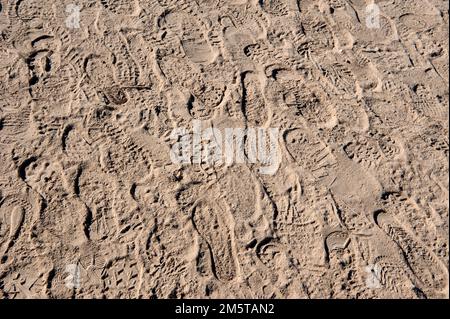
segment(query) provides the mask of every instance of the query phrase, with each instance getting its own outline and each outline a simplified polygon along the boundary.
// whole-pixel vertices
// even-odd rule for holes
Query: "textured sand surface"
[[[295,0],[0,0],[0,298],[448,298],[449,173],[448,108],[448,1],[426,0]],[[186,137],[192,137],[196,119],[202,128],[278,129],[279,134],[274,143],[278,170],[266,175],[259,170],[264,163],[245,158],[245,162],[174,162],[170,154],[176,141],[170,135],[175,128],[186,128]],[[248,136],[243,145],[248,152],[252,141]]]

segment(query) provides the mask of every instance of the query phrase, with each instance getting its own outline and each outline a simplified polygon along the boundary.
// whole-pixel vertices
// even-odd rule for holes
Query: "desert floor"
[[[0,298],[448,298],[449,172],[449,110],[448,1],[432,0],[97,0],[0,0]],[[244,134],[228,139],[227,132]]]

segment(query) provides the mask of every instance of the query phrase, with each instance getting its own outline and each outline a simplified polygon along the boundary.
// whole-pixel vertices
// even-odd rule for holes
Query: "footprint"
[[[379,256],[374,259],[372,266],[366,266],[366,284],[370,289],[383,288],[394,293],[401,298],[416,298],[423,299],[423,292],[414,286],[409,277],[409,272],[405,269],[406,265],[402,262],[388,256]]]
[[[220,280],[226,282],[233,280],[237,275],[237,268],[235,254],[233,250],[232,243],[230,223],[226,220],[224,212],[219,211],[218,205],[214,205],[203,201],[194,206],[193,211],[193,222],[196,229],[200,235],[208,244],[212,259],[212,265],[215,276]]]
[[[0,132],[1,130],[0,142],[7,144],[9,144],[16,140],[19,137],[25,136],[29,131],[31,124],[30,118],[31,112],[30,108],[21,106],[20,109],[10,112],[6,112],[0,115]],[[15,102],[8,103],[9,97],[4,100],[5,104],[11,105]],[[1,102],[0,106],[4,111],[3,104]],[[4,98],[2,95],[2,99]]]
[[[115,186],[113,182],[111,182],[107,175],[99,173],[91,167],[88,167],[81,171],[78,180],[79,196],[88,208],[90,213],[90,217],[85,224],[85,232],[87,233],[87,237],[94,241],[103,240],[117,236],[119,230],[117,221],[113,213],[113,202],[111,199],[111,193]]]
[[[297,164],[311,172],[314,177],[318,179],[322,179],[327,177],[334,172],[337,164],[337,162],[330,149],[316,137],[312,133],[307,131],[306,129],[297,128],[289,131],[285,134],[285,141],[287,150],[297,163]]]
[[[398,18],[399,32],[402,37],[406,37],[417,32],[420,32],[432,27],[432,20],[434,19],[429,19],[425,16],[421,14],[415,14],[407,13],[402,15]]]
[[[389,160],[404,159],[405,157],[405,149],[403,145],[403,144],[398,137],[380,134],[378,141],[379,146],[385,157]]]
[[[129,40],[123,33],[115,32],[107,32],[104,36],[104,42],[114,60],[112,70],[118,85],[123,86],[135,86],[139,84],[141,72],[141,68],[137,59],[131,54],[129,46]],[[109,68],[100,73],[109,75],[111,71]],[[104,58],[99,63],[103,63],[103,67],[110,65],[107,60],[105,65]],[[106,85],[103,82],[102,85]]]
[[[276,269],[277,267],[281,267],[284,263],[286,267],[289,264],[282,259],[287,259],[286,252],[276,243],[270,242],[272,241],[268,239],[263,242],[257,245],[256,253],[260,261],[265,265],[271,269]]]
[[[103,85],[106,83],[114,83],[113,69],[113,65],[108,56],[101,56],[96,54],[92,54],[87,57],[84,62],[84,70],[86,73],[88,78],[94,85],[98,86]]]
[[[124,129],[116,125],[113,125],[106,123],[103,128],[104,135],[100,142],[99,146],[101,150],[100,163],[104,171],[120,177],[125,180],[138,180],[149,173],[151,170],[151,160],[148,150],[145,145],[144,145],[136,140],[134,135],[129,133]]]
[[[206,36],[207,31],[205,26],[201,22],[201,21],[190,15],[182,12],[170,12],[161,19],[160,23],[160,27],[165,28],[170,32],[169,36],[178,36],[181,40],[181,44],[185,54],[192,62],[200,64],[207,64],[213,60],[216,55],[207,41]]]
[[[354,96],[356,92],[356,78],[352,71],[346,66],[340,63],[333,63],[326,65],[322,66],[321,69],[323,75],[336,90],[340,94],[348,94]]]
[[[110,87],[105,89],[105,94],[107,98],[108,101],[116,105],[121,105],[127,103],[128,99],[127,93],[126,93],[124,89],[116,86],[112,87]]]
[[[68,124],[63,132],[61,140],[61,145],[63,151],[71,161],[85,162],[93,158],[94,151],[92,147],[84,137],[83,131],[77,126]]]
[[[362,133],[368,131],[370,127],[369,117],[362,103],[358,102],[353,99],[339,99],[336,97],[335,99],[339,101],[336,103],[337,115],[339,124],[353,131]]]
[[[288,8],[283,0],[259,0],[259,4],[264,11],[270,14],[277,16],[285,16],[289,14]]]
[[[202,276],[206,276],[210,275],[213,268],[212,262],[211,258],[208,244],[204,241],[200,241],[199,245],[198,252],[196,259],[196,264],[197,272]]]
[[[139,8],[139,4],[137,0],[102,0],[100,1],[104,8],[105,8],[111,12],[118,15],[135,15],[137,12]]]
[[[376,140],[371,138],[369,138],[362,136],[364,137],[355,137],[352,142],[346,144],[343,149],[345,153],[350,159],[368,169],[372,170],[377,168],[380,164],[383,159],[383,154],[380,149]]]
[[[1,253],[0,257],[6,254],[10,248],[14,245],[14,241],[18,238],[21,230],[24,224],[26,212],[31,212],[31,206],[25,199],[21,198],[21,195],[11,195],[11,196],[4,197],[0,203],[0,253]]]
[[[326,237],[325,241],[327,252],[328,253],[329,253],[334,250],[341,250],[345,249],[348,245],[350,241],[350,239],[349,234],[341,231],[336,231],[331,233]]]
[[[411,269],[422,285],[425,293],[436,291],[444,292],[448,287],[448,271],[440,262],[429,249],[411,235],[397,223],[394,217],[384,211],[378,211],[373,215],[377,224],[393,241],[397,243],[404,253],[404,255]]]
[[[429,247],[437,255],[441,255],[446,249],[448,242],[448,236],[439,231],[439,217],[433,213],[433,209],[430,207],[422,206],[415,200],[401,193],[391,192],[393,193],[387,193],[382,196],[382,203],[379,205],[384,208],[386,212],[392,212],[397,222],[410,232],[412,236]]]
[[[443,119],[447,119],[449,114],[449,108],[440,103],[436,97],[433,97],[429,89],[424,85],[420,84],[413,88],[413,108],[421,115],[438,121]]]
[[[136,261],[127,259],[130,257],[127,257],[112,261],[111,260],[104,270],[102,276],[104,294],[108,298],[136,298],[139,291],[138,287],[140,286],[140,271]]]
[[[256,74],[251,72],[248,72],[241,75],[241,80],[243,92],[242,103],[242,110],[247,121],[249,126],[254,127],[259,127],[263,126],[267,122],[269,117],[267,108],[263,94],[261,82]]]
[[[44,5],[41,1],[37,0],[25,0],[21,1],[17,1],[16,7],[17,13],[17,15],[22,21],[27,22],[31,21],[35,19],[40,19],[43,14],[46,10],[44,9]]]
[[[322,16],[317,11],[313,9],[314,10],[307,10],[302,16],[302,24],[305,33],[307,37],[310,42],[309,47],[312,53],[319,54],[323,54],[328,50],[332,50],[334,47],[334,43],[333,32],[330,26],[326,22]]]
[[[325,91],[316,85],[307,85],[303,83],[298,85],[284,94],[284,101],[289,106],[295,107],[299,115],[306,119],[310,124],[317,128],[331,128],[337,124],[337,119],[335,107],[328,101],[330,100]]]

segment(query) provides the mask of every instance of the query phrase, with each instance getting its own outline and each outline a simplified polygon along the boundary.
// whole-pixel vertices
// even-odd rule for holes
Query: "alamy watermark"
[[[245,163],[260,164],[259,173],[264,174],[272,175],[276,173],[280,164],[279,146],[278,144],[279,132],[278,128],[226,128],[222,130],[209,126],[204,127],[203,122],[195,119],[192,126],[192,132],[190,132],[184,127],[175,128],[171,133],[170,138],[175,141],[170,152],[170,158],[174,164],[183,164],[230,165],[234,163],[241,164]]]
[[[72,4],[68,4],[66,7],[66,12],[70,15],[66,18],[65,23],[67,28],[72,29],[79,29],[80,27],[80,15],[81,7],[78,5]]]
[[[380,19],[380,15],[381,11],[379,6],[377,4],[373,3],[366,6],[366,11],[365,9],[366,17],[366,26],[370,29],[379,29],[381,28]]]
[[[366,286],[369,288],[374,289],[378,289],[382,287],[381,280],[381,267],[376,264],[371,264],[367,266],[366,265],[365,270],[367,274],[366,281]]]
[[[65,286],[70,289],[76,289],[80,288],[81,284],[81,268],[79,264],[68,264],[70,265],[66,265],[65,272],[69,274],[68,275],[65,279]]]

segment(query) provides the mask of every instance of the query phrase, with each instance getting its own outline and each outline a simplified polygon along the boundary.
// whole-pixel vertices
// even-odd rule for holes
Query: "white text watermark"
[[[278,143],[279,132],[278,128],[226,128],[222,130],[214,127],[203,127],[203,122],[197,120],[193,122],[191,134],[185,127],[174,128],[169,138],[176,141],[172,146],[170,153],[170,157],[173,163],[178,164],[196,164],[219,165],[223,164],[230,165],[234,163],[241,164],[245,163],[260,164],[259,171],[262,174],[274,175],[278,169],[280,164],[279,146]]]

